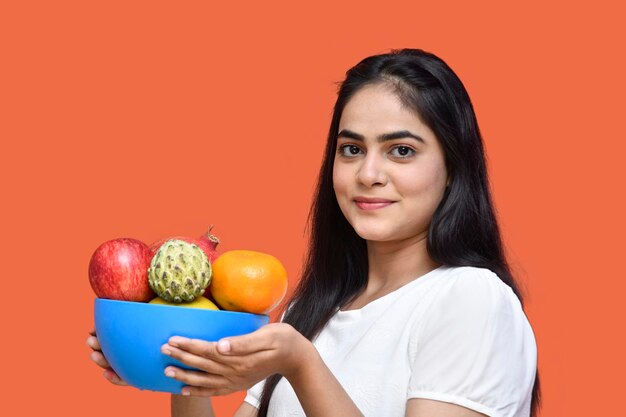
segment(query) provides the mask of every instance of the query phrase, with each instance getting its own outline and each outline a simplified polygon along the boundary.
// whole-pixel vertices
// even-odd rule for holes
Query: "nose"
[[[357,174],[357,178],[359,182],[368,187],[379,185],[384,186],[387,181],[387,175],[385,171],[384,159],[382,158],[374,152],[370,152],[362,159],[362,163],[359,168]]]

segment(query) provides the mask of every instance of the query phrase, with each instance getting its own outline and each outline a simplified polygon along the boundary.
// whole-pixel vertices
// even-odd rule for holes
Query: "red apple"
[[[157,296],[149,286],[147,271],[153,255],[149,246],[138,240],[130,238],[119,238],[105,242],[98,247],[92,256],[89,265],[89,277],[90,283],[97,297],[102,298],[127,301],[146,302]]]

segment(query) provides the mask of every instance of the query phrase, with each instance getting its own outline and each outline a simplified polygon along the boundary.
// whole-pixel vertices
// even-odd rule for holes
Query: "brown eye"
[[[346,144],[348,145],[343,145],[339,147],[339,152],[342,156],[351,157],[357,155],[361,152],[360,148],[358,146],[354,145]]]
[[[407,146],[398,146],[394,148],[393,147],[392,152],[393,156],[400,158],[407,158],[413,155],[415,152],[413,149]]]

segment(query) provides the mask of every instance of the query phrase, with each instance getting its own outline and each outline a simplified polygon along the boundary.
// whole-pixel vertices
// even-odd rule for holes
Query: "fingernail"
[[[172,353],[172,351],[167,347],[163,346],[161,349],[161,352],[166,355],[171,355]]]
[[[99,355],[95,352],[92,352],[90,355],[91,360],[96,361],[98,356]]]
[[[217,343],[217,348],[220,353],[227,353],[230,351],[231,347],[230,342],[227,340],[222,340]]]
[[[165,371],[165,375],[169,377],[173,377],[175,376],[175,372],[172,370],[169,369]]]
[[[189,396],[190,394],[191,393],[187,390],[182,390],[181,393],[183,396]]]

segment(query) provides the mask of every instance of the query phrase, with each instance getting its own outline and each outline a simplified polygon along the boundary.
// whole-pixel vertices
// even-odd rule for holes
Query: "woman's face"
[[[346,104],[339,123],[338,141],[333,170],[333,184],[338,203],[344,215],[360,237],[370,241],[392,241],[427,235],[429,225],[435,210],[442,199],[448,178],[443,151],[435,135],[420,119],[417,113],[405,107],[390,87],[384,84],[375,84],[362,87]]]

